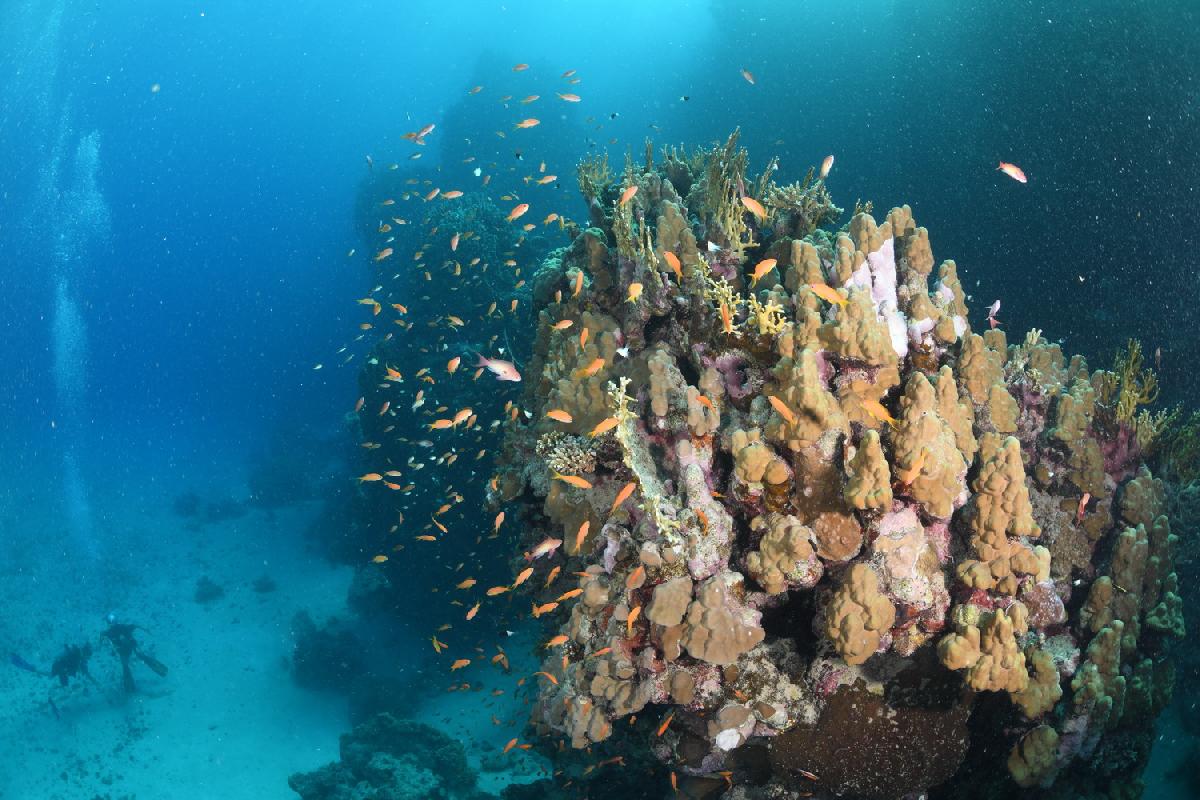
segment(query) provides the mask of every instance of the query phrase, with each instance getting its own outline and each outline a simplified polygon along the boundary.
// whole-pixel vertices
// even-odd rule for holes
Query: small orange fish
[[[540,124],[540,120],[533,118],[527,118],[517,123],[514,127],[518,129],[525,129],[534,127]]]
[[[551,584],[561,571],[561,566],[555,566],[550,572],[544,585],[547,589],[550,584]]]
[[[512,67],[512,71],[517,72],[525,71],[529,68],[529,64],[525,63],[519,63]]]
[[[710,399],[706,395],[702,394],[697,394],[697,401],[714,413],[717,413],[714,405]]]
[[[834,163],[834,156],[831,154],[824,158],[820,168],[819,178],[823,180],[827,177]]]
[[[424,197],[425,201],[430,201],[436,197],[440,192],[440,188],[435,187]]]
[[[577,533],[575,541],[575,549],[578,554],[588,534],[590,526],[590,520],[585,520],[580,526]]]
[[[505,511],[500,511],[496,516],[494,522],[494,531],[498,531],[505,519]]]
[[[560,409],[552,409],[546,412],[545,416],[550,419],[566,424],[569,424],[573,422],[573,417],[567,411]]]
[[[766,210],[759,201],[744,195],[741,199],[743,206],[760,220],[766,218]]]
[[[490,588],[486,591],[486,595],[490,597],[499,595],[509,591],[510,587],[506,586],[498,586]]]
[[[547,225],[559,219],[559,215],[556,213],[550,213],[543,221],[543,225]]]
[[[603,420],[594,427],[587,435],[591,438],[595,438],[613,429],[619,424],[619,420],[615,417],[608,417]]]
[[[564,634],[560,634],[553,637],[546,642],[542,647],[548,648],[560,646],[566,643],[570,638]]]
[[[378,564],[384,563],[388,561],[388,556],[384,555],[377,555],[372,558],[372,562]]]
[[[627,636],[632,634],[632,628],[635,622],[641,613],[642,607],[641,605],[633,607],[629,613],[627,620]]]
[[[731,311],[726,303],[722,301],[719,306],[719,310],[722,322],[723,331],[726,335],[734,333],[734,326]]]
[[[676,712],[672,711],[666,715],[666,716],[660,725],[656,730],[656,737],[660,737],[665,733],[674,717],[675,713]]]
[[[581,329],[579,336],[579,346],[581,350],[585,347],[587,342],[590,335],[590,330],[586,327]]]
[[[384,260],[394,254],[394,248],[388,247],[378,252],[374,260],[378,262]]]
[[[844,297],[835,289],[824,283],[814,283],[806,285],[808,289],[825,301],[843,308],[848,304],[848,300]]]
[[[752,73],[745,68],[741,68],[740,72],[742,76],[746,81],[752,85],[756,84],[755,83],[755,79]]]
[[[1076,515],[1077,523],[1081,523],[1083,521],[1085,514],[1087,505],[1091,498],[1090,492],[1084,492],[1079,501],[1077,508],[1077,513]]]
[[[551,674],[545,671],[539,671],[532,674],[539,675],[543,676],[549,680],[553,685],[558,686],[558,680]]]
[[[676,254],[670,251],[664,251],[664,258],[674,273],[678,281],[682,282],[683,278],[680,260]]]
[[[793,411],[788,407],[784,401],[773,395],[767,395],[768,403],[790,424],[795,426],[797,419]]]
[[[456,251],[459,243],[460,237],[459,233],[455,233],[450,240],[450,247],[452,252]]]
[[[360,411],[363,407],[365,403],[365,397],[360,397],[356,402],[354,409],[356,413]]]
[[[380,473],[367,473],[359,477],[358,479],[360,483],[365,482],[373,482],[380,481],[384,478]]]
[[[912,464],[908,469],[898,471],[897,476],[900,483],[907,486],[911,484],[919,475],[926,461],[928,449],[923,447],[918,453]]]
[[[459,659],[454,661],[450,668],[452,672],[466,667],[471,663],[470,659]]]
[[[635,303],[641,296],[643,292],[643,284],[639,282],[632,282],[628,288],[628,293],[626,302]]]
[[[640,580],[644,577],[645,573],[644,565],[640,565],[627,576],[625,583],[627,589],[633,589],[638,585]]]
[[[879,421],[885,422],[894,429],[898,427],[898,423],[886,408],[879,401],[872,398],[860,398],[861,404],[870,416]]]
[[[562,481],[573,487],[585,490],[589,490],[593,488],[592,484],[582,477],[571,475],[564,475],[557,472],[553,472],[553,479]]]
[[[552,329],[559,331],[565,330],[570,328],[574,324],[573,320],[565,319],[551,325]]]
[[[464,589],[468,589],[477,584],[476,579],[468,578],[456,584],[456,588],[461,590]]]
[[[573,297],[579,295],[583,287],[583,275],[582,270],[577,271],[574,283]]]
[[[589,377],[594,376],[604,365],[604,359],[599,356],[586,366],[576,371],[575,378]]]
[[[428,534],[424,534],[414,537],[419,541],[431,541],[429,542],[437,541],[437,537]]]
[[[1003,172],[1011,178],[1023,184],[1027,183],[1027,178],[1022,169],[1014,164],[1001,161],[996,169]]]
[[[532,616],[536,618],[540,617],[542,614],[549,613],[557,608],[558,604],[555,602],[550,602],[540,606],[533,604],[532,607]]]
[[[456,199],[463,196],[464,193],[460,190],[449,190],[442,193],[441,196],[445,199]]]
[[[618,202],[617,206],[623,206],[636,195],[639,189],[638,185],[633,185],[626,188],[622,194]]]
[[[635,481],[630,481],[617,493],[610,510],[610,516],[622,504],[630,497],[636,488],[637,484]]]
[[[670,783],[672,788],[675,793],[678,793],[678,781],[676,772],[670,772]]]
[[[583,590],[580,587],[566,592],[556,599],[556,602],[565,602],[565,601],[581,595]]]
[[[521,100],[521,104],[529,104],[536,101],[536,100],[540,99],[540,95],[534,95],[527,96]]]
[[[448,373],[453,374],[458,368],[461,362],[461,357],[456,356],[448,361],[446,367]]]
[[[502,751],[503,753],[507,753],[512,750],[516,746],[518,742],[518,738],[513,738],[505,745]]]
[[[581,96],[571,93],[556,93],[559,98],[567,102],[571,102],[576,103],[581,101]]]
[[[523,584],[532,575],[534,571],[533,567],[527,567],[518,574],[511,588],[515,588]]]
[[[759,280],[764,277],[776,267],[777,259],[769,258],[761,261],[756,265],[752,273],[751,280],[751,287],[755,286]]]
[[[465,619],[469,621],[475,617],[479,610],[481,604],[478,602],[466,613]]]
[[[536,183],[540,185],[543,185],[551,183],[558,179],[556,175],[545,175],[538,179]]]
[[[529,204],[525,203],[521,203],[514,207],[506,218],[507,221],[512,221],[524,215],[529,209]]]

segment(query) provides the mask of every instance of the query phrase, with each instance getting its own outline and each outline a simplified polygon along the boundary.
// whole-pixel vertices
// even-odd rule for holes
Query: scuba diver
[[[88,662],[93,652],[91,644],[85,643],[81,645],[66,645],[62,653],[53,660],[50,671],[40,670],[16,653],[11,654],[10,661],[14,666],[38,675],[57,678],[60,686],[66,688],[73,677],[85,678],[94,685],[98,685],[95,679],[88,670]],[[56,718],[61,719],[58,708],[53,699],[53,689],[47,696],[48,703]]]
[[[134,634],[138,630],[146,630],[136,625],[118,622],[115,614],[109,614],[107,618],[108,627],[101,635],[101,640],[107,640],[113,647],[121,662],[123,678],[123,688],[126,693],[132,693],[137,690],[130,665],[131,657],[135,657],[161,677],[165,677],[168,671],[166,666],[140,648]]]

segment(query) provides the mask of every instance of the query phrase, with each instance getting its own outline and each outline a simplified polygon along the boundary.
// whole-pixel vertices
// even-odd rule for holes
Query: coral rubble
[[[1106,779],[1135,787],[1143,758],[1112,775],[1100,763],[1145,736],[1172,690],[1171,643],[1185,634],[1167,493],[1143,465],[1159,424],[1136,409],[1155,400],[1155,378],[1133,346],[1114,372],[1093,372],[1035,331],[1011,346],[1002,331],[972,332],[955,262],[936,265],[928,233],[903,206],[879,220],[860,210],[842,226],[822,179],[777,187],[770,167],[755,180],[734,135],[725,145],[628,164],[619,182],[598,159],[579,169],[592,224],[546,261],[537,277],[539,328],[522,406],[509,423],[492,501],[520,503],[527,510],[524,549],[549,536],[565,546],[535,568],[577,580],[567,593],[536,578],[528,582],[535,605],[575,597],[542,617],[566,643],[547,652],[530,726],[547,741],[644,751],[647,741],[621,719],[649,715],[665,722],[651,739],[651,754],[687,785],[773,785],[790,792],[874,798],[915,796],[937,785],[946,797],[974,796],[962,764],[993,777],[996,797],[1032,786],[1052,797],[1056,779],[1087,787]],[[565,412],[568,424],[546,419],[549,408]],[[550,323],[571,319],[569,333]]]

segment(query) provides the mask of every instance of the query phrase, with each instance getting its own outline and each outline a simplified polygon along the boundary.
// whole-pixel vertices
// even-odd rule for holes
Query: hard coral
[[[1034,330],[1013,346],[1001,330],[972,334],[957,264],[934,259],[930,236],[902,206],[877,221],[861,206],[841,230],[819,229],[834,211],[822,180],[776,187],[771,168],[754,177],[736,135],[715,147],[627,164],[620,183],[640,190],[623,208],[602,159],[581,169],[592,222],[539,270],[535,296],[540,321],[520,413],[508,423],[502,468],[490,496],[525,506],[522,552],[551,535],[564,543],[546,562],[579,579],[580,597],[541,617],[568,637],[564,652],[548,655],[533,715],[534,730],[583,749],[602,741],[623,753],[643,746],[639,727],[612,723],[652,704],[670,707],[673,723],[653,743],[652,756],[679,773],[682,791],[725,771],[740,784],[771,739],[771,775],[754,777],[779,790],[884,798],[927,792],[939,782],[946,797],[971,796],[971,776],[953,772],[967,758],[973,775],[1015,775],[1027,785],[1071,782],[1142,729],[1169,696],[1171,643],[1185,631],[1173,525],[1162,484],[1141,469],[1146,444],[1121,398],[1122,385],[1143,401],[1153,399],[1153,383],[1132,354],[1117,373],[1094,372]],[[592,488],[552,479],[555,466],[572,467]],[[585,343],[552,327],[566,318],[590,332]],[[526,583],[539,605],[559,595]],[[1191,495],[1179,491],[1172,507],[1188,510]],[[764,219],[749,211],[752,197],[767,206]],[[545,416],[553,408],[571,414],[570,424]],[[753,266],[769,259],[776,264],[752,280]],[[588,436],[603,421],[612,433]]]

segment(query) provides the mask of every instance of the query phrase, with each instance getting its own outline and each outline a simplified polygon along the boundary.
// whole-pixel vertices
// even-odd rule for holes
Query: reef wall
[[[1174,672],[1168,646],[1185,632],[1164,486],[1144,466],[1168,418],[1138,409],[1154,399],[1153,377],[1134,342],[1113,370],[1094,370],[1033,331],[1011,344],[1002,328],[974,333],[955,262],[935,262],[929,236],[905,205],[874,219],[868,203],[841,226],[821,171],[785,187],[774,183],[775,164],[751,179],[736,133],[723,145],[691,152],[651,150],[614,179],[604,158],[582,163],[578,177],[590,210],[589,227],[569,226],[572,242],[546,259],[532,281],[537,330],[521,413],[511,415],[491,502],[523,512],[522,551],[556,540],[524,586],[549,629],[530,725],[550,747],[650,754],[673,785],[697,795],[729,789],[738,796],[905,797],[938,787],[934,796],[1111,796],[1115,785],[1134,795],[1152,738],[1151,723],[1170,697]],[[564,779],[586,779],[585,770],[559,755]]]

